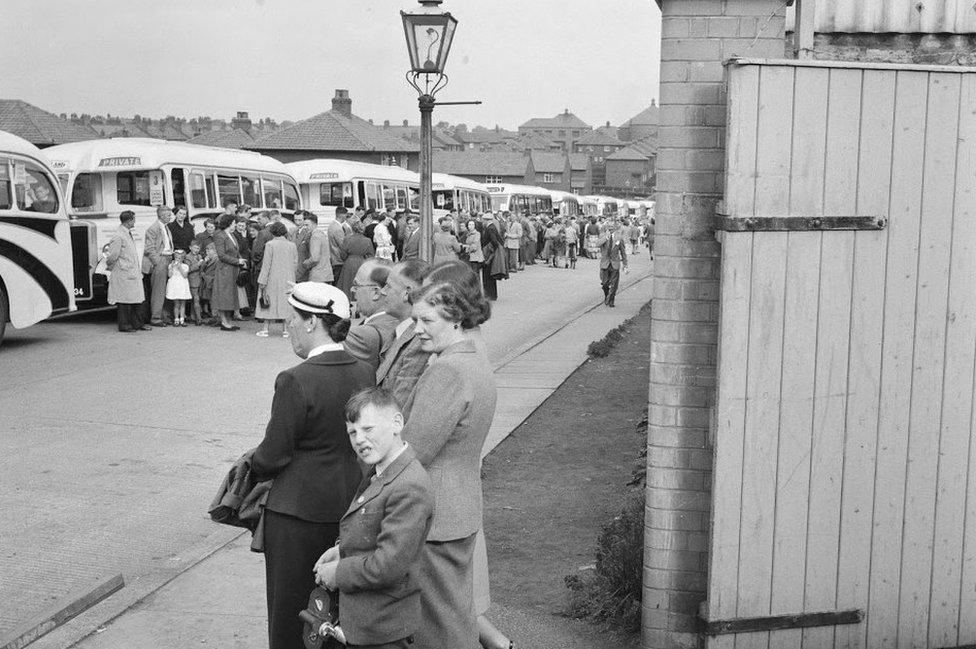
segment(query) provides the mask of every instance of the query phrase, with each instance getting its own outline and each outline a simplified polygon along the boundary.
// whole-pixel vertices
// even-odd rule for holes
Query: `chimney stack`
[[[352,101],[349,95],[349,91],[344,89],[336,89],[335,96],[332,100],[332,109],[346,117],[351,117],[352,113],[351,109]]]
[[[409,121],[406,119],[404,119],[403,122],[403,126],[405,127],[409,126]]]
[[[238,111],[235,118],[231,119],[231,124],[232,128],[238,128],[246,132],[250,133],[252,126],[252,121],[250,120],[248,112],[244,111]]]
[[[656,106],[656,99],[654,99],[652,98],[651,106],[653,107]]]
[[[390,126],[390,121],[388,120],[384,120],[384,128],[389,128]]]

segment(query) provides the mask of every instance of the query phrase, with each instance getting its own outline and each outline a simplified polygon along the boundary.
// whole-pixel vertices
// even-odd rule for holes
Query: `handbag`
[[[271,305],[269,296],[268,298],[266,289],[262,289],[259,298],[259,304],[261,308],[265,309],[269,309]]]
[[[250,273],[246,270],[242,270],[238,273],[236,281],[236,285],[240,287],[246,287],[250,282]]]

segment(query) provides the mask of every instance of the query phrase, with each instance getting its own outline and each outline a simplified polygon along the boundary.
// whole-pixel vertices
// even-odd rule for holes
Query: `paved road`
[[[129,335],[115,333],[111,316],[90,315],[13,331],[0,352],[0,508],[5,518],[0,530],[0,637],[48,606],[108,576],[122,572],[131,591],[155,582],[220,543],[229,533],[211,523],[205,512],[226,464],[260,440],[270,404],[275,373],[297,362],[286,340],[255,338],[258,325],[249,322],[240,333],[231,334],[208,328],[165,329]],[[601,297],[595,261],[582,260],[575,271],[534,266],[503,283],[486,333],[491,359],[497,364],[559,326]],[[635,260],[632,278],[648,274],[650,266],[646,253]]]

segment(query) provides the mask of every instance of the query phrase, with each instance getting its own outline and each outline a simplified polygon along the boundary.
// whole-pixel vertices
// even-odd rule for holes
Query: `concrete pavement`
[[[148,636],[154,646],[175,647],[212,642],[219,628],[220,646],[260,646],[264,637],[263,569],[260,556],[249,554],[234,530],[210,524],[204,511],[224,467],[261,437],[275,372],[294,363],[286,342],[201,329],[165,330],[123,337],[109,330],[103,320],[50,323],[14,335],[0,358],[4,371],[0,412],[11,414],[0,467],[12,484],[0,496],[0,506],[13,514],[11,529],[0,532],[5,578],[0,594],[22,617],[85,583],[118,571],[126,576],[127,588],[35,643],[35,647],[66,647],[126,610],[107,630],[89,637],[81,646],[141,646]],[[616,309],[592,309],[600,295],[594,262],[584,259],[575,271],[533,267],[501,284],[501,297],[485,330],[491,357],[498,369],[500,391],[499,410],[491,434],[491,448],[531,413],[584,359],[587,345],[637,310],[650,296],[646,253],[625,281],[638,285],[622,293]],[[4,615],[0,621],[1,632],[17,622]]]

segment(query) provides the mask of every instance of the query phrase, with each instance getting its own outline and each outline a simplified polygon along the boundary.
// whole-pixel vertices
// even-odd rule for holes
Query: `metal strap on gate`
[[[738,618],[723,620],[704,620],[704,633],[708,635],[721,635],[754,632],[856,624],[864,621],[864,611],[857,609],[848,610],[771,616],[748,618]]]
[[[718,214],[717,230],[729,232],[752,232],[862,230],[881,230],[885,228],[887,223],[885,217],[873,216],[790,216],[764,217],[760,216],[740,217]]]

